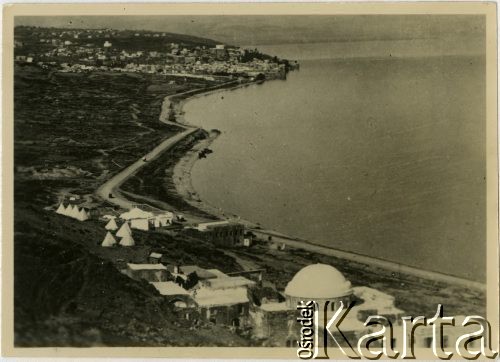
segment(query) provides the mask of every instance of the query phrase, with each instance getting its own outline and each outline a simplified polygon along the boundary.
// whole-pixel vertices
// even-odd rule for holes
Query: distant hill
[[[16,25],[56,26],[68,28],[98,28],[107,27],[117,29],[142,29],[180,33],[203,38],[217,39],[224,43],[238,45],[252,45],[331,42],[381,40],[420,39],[472,36],[483,37],[485,21],[481,15],[399,15],[268,15],[260,16],[256,15],[242,16],[237,15],[195,16],[182,15],[178,16],[127,16],[29,17],[16,17]]]
[[[14,37],[18,40],[30,43],[37,42],[40,38],[69,40],[74,44],[90,44],[98,46],[102,46],[104,41],[111,41],[122,49],[132,51],[142,50],[143,51],[158,50],[166,47],[172,43],[180,44],[187,47],[202,46],[212,47],[216,44],[221,43],[214,40],[191,35],[171,33],[169,32],[159,32],[136,30],[89,29],[77,29],[71,28],[72,32],[80,30],[82,34],[78,39],[71,35],[65,34],[69,29],[63,28],[20,26],[16,26],[14,30]]]

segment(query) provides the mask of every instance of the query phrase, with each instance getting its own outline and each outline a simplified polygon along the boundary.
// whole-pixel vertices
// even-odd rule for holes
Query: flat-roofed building
[[[218,246],[225,246],[230,247],[242,244],[244,236],[244,226],[239,223],[227,220],[220,221],[205,223],[201,223],[194,227],[187,227],[185,230],[189,235],[201,238]]]
[[[137,280],[141,280],[143,279],[149,282],[157,282],[168,281],[169,277],[166,267],[162,264],[139,264],[127,263],[127,267],[123,272],[131,278]]]
[[[201,319],[215,324],[228,325],[235,327],[239,327],[247,324],[249,307],[249,301],[247,288],[243,287],[224,289],[214,289],[206,287],[202,287],[197,289],[193,292],[192,296],[198,307]]]
[[[256,284],[254,281],[248,279],[241,276],[230,277],[229,275],[224,277],[218,277],[214,279],[208,279],[203,282],[207,287],[214,289],[224,289],[244,287],[250,287]]]

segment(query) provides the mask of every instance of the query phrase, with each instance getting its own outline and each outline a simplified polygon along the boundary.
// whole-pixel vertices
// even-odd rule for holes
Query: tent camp
[[[58,214],[64,215],[66,211],[66,209],[63,203],[61,203],[57,209],[56,212]]]
[[[115,219],[110,219],[110,221],[106,224],[105,229],[108,230],[114,231],[118,229],[118,227],[116,223]]]
[[[108,231],[101,245],[103,247],[111,247],[115,245],[117,243],[115,239],[109,231]]]
[[[119,244],[122,246],[128,247],[129,246],[134,246],[135,244],[135,242],[131,235],[130,234],[125,236],[121,239]]]
[[[124,237],[128,235],[131,236],[131,230],[127,222],[125,222],[120,228],[116,234],[116,236],[120,237]]]

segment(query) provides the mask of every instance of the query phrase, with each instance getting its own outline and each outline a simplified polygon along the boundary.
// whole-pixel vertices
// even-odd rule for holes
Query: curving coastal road
[[[98,196],[111,203],[126,209],[132,208],[133,203],[121,195],[118,190],[119,186],[135,173],[142,167],[148,163],[143,161],[144,157],[149,161],[152,161],[165,151],[169,149],[186,137],[199,129],[200,128],[187,128],[182,132],[165,140],[148,153],[140,158],[140,159],[124,169],[98,188],[96,192]],[[108,197],[111,193],[113,197]]]

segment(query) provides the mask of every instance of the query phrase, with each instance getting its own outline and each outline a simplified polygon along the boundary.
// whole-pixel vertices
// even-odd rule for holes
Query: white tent
[[[148,219],[132,219],[131,222],[131,228],[136,229],[148,231],[149,229],[149,223]]]
[[[106,224],[105,229],[108,230],[114,231],[118,229],[118,227],[116,223],[115,219],[110,219],[110,221]]]
[[[84,208],[81,208],[78,214],[77,219],[80,221],[85,221],[89,219],[89,215],[88,214]]]
[[[61,202],[59,206],[56,211],[57,215],[58,214],[64,215],[66,210],[64,204]]]
[[[154,226],[157,227],[161,227],[171,225],[174,219],[174,214],[170,212],[166,212],[162,214],[156,216],[154,220]]]
[[[127,222],[125,222],[120,228],[116,234],[116,236],[120,237],[124,237],[128,235],[130,236],[132,232]]]
[[[108,231],[101,245],[103,247],[111,247],[115,245],[117,243],[115,239],[109,231]]]
[[[135,244],[135,242],[131,235],[130,234],[125,236],[121,239],[119,244],[122,246],[128,247],[129,246],[134,246]]]
[[[78,206],[74,205],[73,206],[68,215],[69,216],[76,219],[79,217],[79,210]]]
[[[120,214],[120,218],[125,220],[138,219],[145,219],[152,218],[154,215],[150,212],[144,211],[136,207],[134,207],[134,208],[127,212]]]
[[[63,213],[63,215],[69,216],[72,210],[72,204],[68,204]]]

